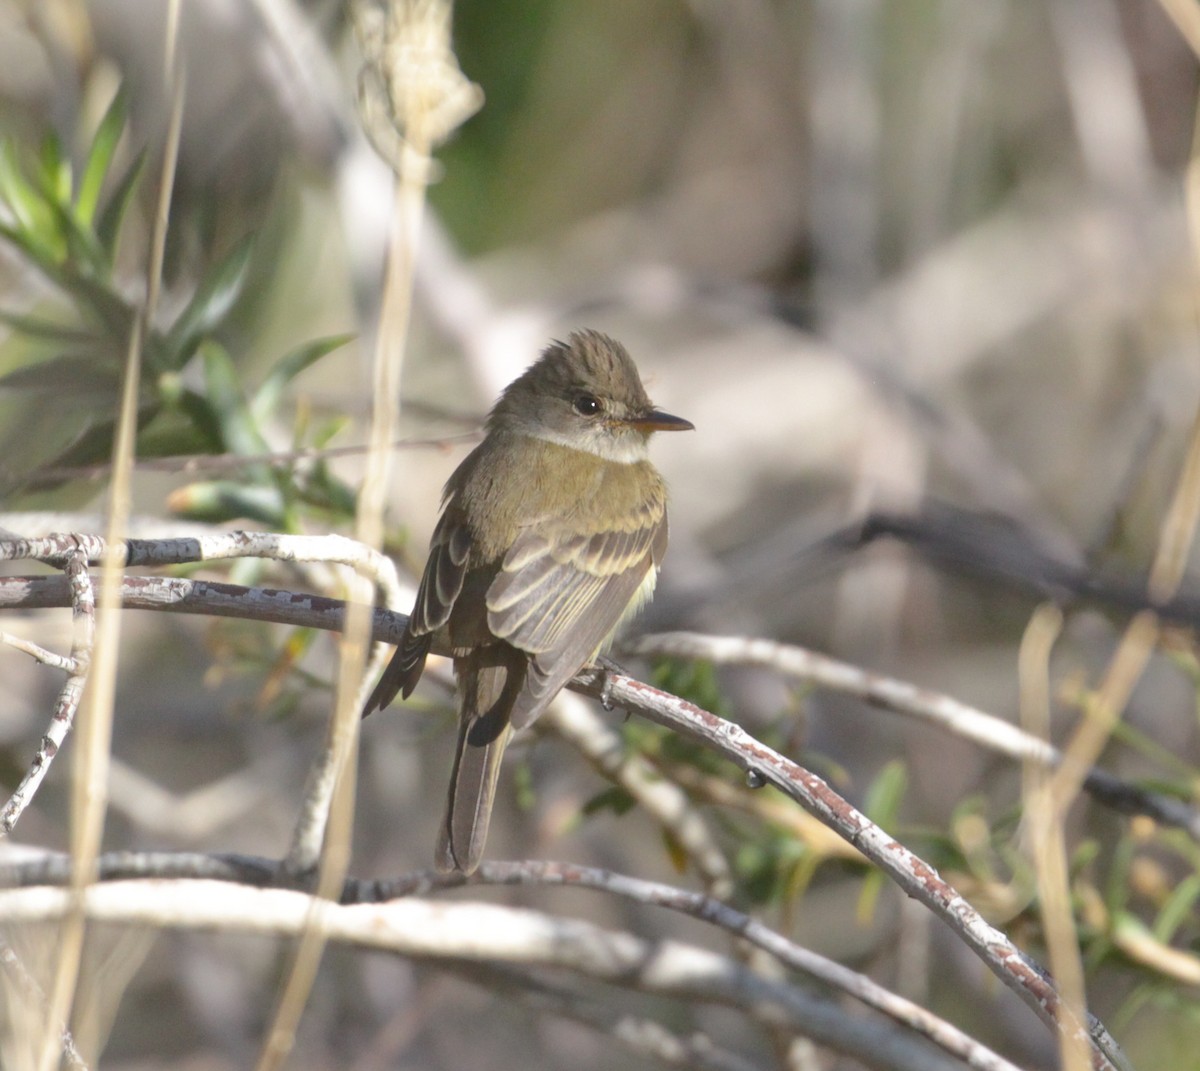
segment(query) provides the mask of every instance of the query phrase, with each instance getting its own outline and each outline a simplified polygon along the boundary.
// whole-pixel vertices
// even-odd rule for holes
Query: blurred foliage
[[[144,173],[144,152],[119,168],[117,151],[127,127],[125,95],[117,93],[94,133],[82,167],[76,173],[56,134],[47,134],[36,152],[10,139],[0,142],[0,201],[12,221],[0,223],[0,236],[51,286],[54,296],[37,300],[35,312],[0,311],[0,317],[14,332],[0,354],[0,427],[0,498],[17,505],[31,493],[58,489],[71,478],[103,471],[111,452],[118,396],[139,303],[128,296],[130,285],[117,265],[127,214]],[[299,374],[350,339],[346,335],[309,341],[275,361],[256,390],[247,397],[231,355],[220,340],[244,293],[255,241],[250,233],[206,269],[170,323],[147,330],[140,370],[137,453],[140,458],[167,458],[211,454],[258,460],[232,463],[238,476],[179,488],[171,503],[180,514],[207,520],[254,519],[279,530],[297,531],[301,507],[344,521],[354,513],[353,492],[319,459],[297,476],[289,463],[274,464],[264,426],[277,418],[285,387]],[[336,421],[313,428],[297,423],[292,445],[294,451],[325,446],[344,426]]]

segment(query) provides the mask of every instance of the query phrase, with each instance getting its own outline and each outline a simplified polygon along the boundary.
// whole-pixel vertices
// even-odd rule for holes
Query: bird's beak
[[[655,409],[651,409],[645,413],[627,418],[627,422],[632,428],[645,432],[694,430],[694,426],[690,421]]]

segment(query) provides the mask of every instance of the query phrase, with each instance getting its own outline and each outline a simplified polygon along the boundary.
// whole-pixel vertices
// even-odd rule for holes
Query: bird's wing
[[[434,632],[448,622],[454,605],[463,587],[472,540],[471,533],[457,509],[448,508],[439,519],[432,536],[429,554],[405,634],[417,637]]]
[[[439,520],[432,537],[430,551],[406,629],[384,673],[364,706],[364,716],[377,709],[384,709],[399,692],[407,699],[421,676],[432,641],[432,634],[448,622],[454,605],[463,587],[472,539],[457,510],[448,508]]]
[[[512,727],[520,729],[535,719],[572,676],[596,654],[629,610],[636,609],[635,598],[651,571],[657,569],[665,553],[668,533],[665,509],[647,510],[631,528],[561,538],[528,529],[515,540],[487,594],[488,624],[491,633],[531,655],[526,683],[511,712]]]

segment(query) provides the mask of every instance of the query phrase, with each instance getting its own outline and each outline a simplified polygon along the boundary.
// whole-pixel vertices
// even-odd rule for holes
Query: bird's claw
[[[614,661],[605,656],[600,656],[596,659],[595,664],[602,677],[601,689],[599,699],[602,706],[606,711],[613,711],[614,703],[612,698],[613,678],[614,674],[623,674],[623,669]]]

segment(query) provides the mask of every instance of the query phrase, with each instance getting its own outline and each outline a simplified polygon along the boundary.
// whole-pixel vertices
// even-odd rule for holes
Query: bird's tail
[[[436,853],[437,867],[444,871],[474,872],[484,850],[501,760],[512,731],[509,714],[524,683],[527,656],[504,644],[478,649],[456,661],[459,699],[459,731],[446,808]]]

